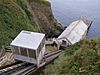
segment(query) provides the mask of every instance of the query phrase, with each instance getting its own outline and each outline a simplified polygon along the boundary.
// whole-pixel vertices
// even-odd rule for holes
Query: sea
[[[85,18],[83,19],[93,20],[93,22],[89,30],[88,35],[89,38],[100,38],[100,0],[50,0],[53,14],[54,16],[62,25],[67,26],[72,22],[80,18],[81,17]]]

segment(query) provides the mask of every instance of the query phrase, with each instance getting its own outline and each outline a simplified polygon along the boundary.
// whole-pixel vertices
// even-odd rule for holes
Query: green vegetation
[[[0,46],[3,45],[8,45],[15,36],[22,30],[32,30],[32,28],[31,24],[28,23],[27,20],[24,15],[22,11],[15,5],[14,4],[14,3],[7,1],[9,2],[5,1],[7,2],[1,0],[0,3]]]
[[[32,25],[32,27],[33,31],[40,32],[40,30],[36,24],[33,17],[32,13],[27,9],[29,9],[27,4],[25,3],[28,1],[22,0],[16,0],[16,3],[22,11],[24,15],[27,20],[28,23]],[[41,27],[40,26],[40,28],[41,28]]]
[[[47,75],[100,75],[100,39],[88,39],[86,40],[85,38],[85,43],[87,44],[83,45],[84,44],[83,42],[84,40],[81,41],[81,42],[71,46],[66,49],[53,63],[45,67],[47,72]],[[86,46],[86,50],[85,48]],[[85,50],[85,54],[84,52]],[[85,62],[84,60],[85,58]]]
[[[57,27],[57,25],[54,21],[54,19],[50,9],[49,10],[50,6],[50,4],[51,3],[47,2],[47,0],[0,0],[0,50],[3,45],[5,46],[10,44],[10,43],[16,36],[21,30],[25,30],[39,32],[45,33],[47,37],[50,37],[51,35],[55,35],[59,34],[60,30],[59,31],[59,27]],[[34,3],[33,4],[33,5],[30,4]],[[34,4],[35,2],[35,6]]]
[[[35,2],[42,4],[49,4],[48,1],[49,0],[28,0],[30,3],[34,1]]]
[[[50,52],[58,50],[57,47],[56,47],[49,45],[47,46],[46,47],[46,52],[44,53],[50,53]]]
[[[50,7],[47,5],[51,5],[46,1],[48,0],[0,0],[0,49],[3,45],[5,46],[10,44],[10,43],[16,36],[21,30],[26,30],[40,32],[42,31],[43,32],[47,35],[45,36],[49,36],[53,35],[52,38],[55,34],[56,36],[58,35],[60,31],[59,31],[60,29],[54,21],[56,19],[54,19],[50,10]],[[98,39],[87,39],[83,40],[80,42],[74,45],[70,46],[59,56],[57,60],[56,60],[51,64],[45,67],[47,71],[47,75],[100,75],[100,38]],[[30,5],[29,5],[31,8],[31,3],[34,2],[35,6],[33,4],[33,8],[30,10],[34,12],[35,16],[30,11],[28,6],[26,2],[28,1]],[[56,48],[51,46],[46,46],[48,50],[47,52],[49,52],[53,50],[56,50]],[[35,22],[34,18],[36,18],[37,22]],[[39,24],[39,25],[37,24],[38,22]]]

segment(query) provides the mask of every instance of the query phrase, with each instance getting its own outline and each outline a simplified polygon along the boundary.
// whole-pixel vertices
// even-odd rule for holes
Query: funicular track
[[[42,65],[38,68],[36,67],[37,66],[32,64],[20,62],[15,63],[5,66],[1,67],[0,70],[0,75],[31,75],[32,74],[44,66],[49,64],[50,63],[59,56],[59,54],[63,51],[59,50],[58,51],[54,51],[49,53],[44,56],[43,60],[44,60]]]

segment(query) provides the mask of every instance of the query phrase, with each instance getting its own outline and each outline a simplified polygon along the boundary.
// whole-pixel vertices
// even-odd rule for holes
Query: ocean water
[[[100,39],[100,0],[50,0],[52,8],[52,12],[53,12],[55,18],[60,21],[63,25],[67,26],[68,25],[75,20],[79,19],[81,16],[86,19],[93,20],[93,22],[89,30],[88,37],[92,38],[97,37],[99,37]]]

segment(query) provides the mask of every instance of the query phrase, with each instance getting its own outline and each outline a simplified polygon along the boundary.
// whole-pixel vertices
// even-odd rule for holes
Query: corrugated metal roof
[[[45,34],[33,32],[27,31],[21,31],[17,37],[12,41],[11,45],[21,47],[27,48],[35,50],[37,49],[42,40],[45,36]]]
[[[82,20],[79,20],[72,22],[63,32],[57,39],[60,40],[61,39],[66,38],[73,44],[79,41],[83,36],[86,31],[87,31],[88,27]]]

